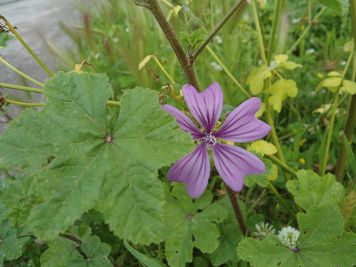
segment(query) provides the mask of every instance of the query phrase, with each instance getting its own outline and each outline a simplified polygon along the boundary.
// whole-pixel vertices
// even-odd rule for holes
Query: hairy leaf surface
[[[165,206],[164,214],[164,218],[166,226],[165,233],[165,248],[166,256],[168,260],[169,266],[176,267],[185,266],[186,262],[191,262],[193,257],[193,247],[200,249],[203,253],[212,253],[219,246],[219,232],[216,223],[223,221],[227,215],[226,211],[222,206],[215,204],[211,204],[212,196],[210,193],[206,193],[200,198],[193,201],[188,195],[184,186],[180,184],[176,184],[173,189],[171,198]]]
[[[117,119],[105,104],[111,93],[111,88],[105,75],[72,72],[59,74],[46,83],[44,90],[48,98],[48,103],[42,111],[26,110],[17,119],[13,121],[0,141],[0,167],[11,169],[15,168],[36,182],[36,194],[39,204],[35,204],[27,219],[35,234],[44,239],[54,238],[60,231],[64,231],[86,211],[95,208],[102,212],[106,221],[117,236],[137,243],[149,243],[157,241],[162,224],[161,216],[164,199],[162,185],[157,176],[157,169],[170,164],[192,150],[192,139],[180,130],[172,117],[162,110],[156,92],[146,89],[138,88],[124,92],[120,102],[120,112]]]
[[[354,252],[356,248],[356,235],[351,233],[344,233],[342,214],[337,206],[328,205],[316,206],[311,207],[306,214],[298,213],[298,219],[301,235],[297,243],[298,251],[294,251],[282,244],[277,237],[273,235],[267,237],[262,240],[258,240],[251,238],[247,238],[241,241],[237,250],[239,256],[243,259],[250,262],[252,266],[257,267],[273,266],[290,267],[307,267],[311,266],[318,267],[335,267],[339,266],[348,267],[353,267],[356,263],[356,255]]]

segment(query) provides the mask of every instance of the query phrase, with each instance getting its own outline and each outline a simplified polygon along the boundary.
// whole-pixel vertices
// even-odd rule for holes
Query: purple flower
[[[245,176],[251,174],[262,174],[265,170],[264,163],[256,156],[241,148],[233,145],[224,144],[219,141],[222,139],[241,143],[253,141],[257,140],[267,135],[271,129],[269,125],[256,118],[255,113],[259,110],[261,102],[258,98],[254,97],[249,99],[241,104],[230,113],[219,129],[213,129],[221,114],[223,106],[223,94],[220,85],[215,82],[208,87],[204,92],[198,93],[194,87],[190,85],[183,86],[183,94],[188,107],[192,115],[204,129],[200,130],[183,112],[170,105],[164,105],[163,109],[174,116],[181,129],[191,133],[192,137],[197,143],[196,148],[188,155],[177,161],[168,172],[168,176],[171,181],[183,182],[187,184],[188,191],[191,197],[196,198],[203,194],[207,186],[210,174],[210,163],[208,153],[208,146],[212,151],[216,169],[226,184],[235,191],[240,191],[243,186]]]

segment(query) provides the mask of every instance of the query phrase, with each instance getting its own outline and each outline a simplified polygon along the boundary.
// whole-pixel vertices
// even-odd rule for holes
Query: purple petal
[[[186,183],[188,188],[188,192],[191,197],[196,198],[203,194],[207,186],[210,174],[210,164],[206,144],[200,144],[195,148],[193,152],[179,160],[172,166],[168,173],[168,176],[171,181],[175,181],[182,182]]]
[[[251,174],[262,174],[265,170],[265,166],[263,162],[255,155],[239,147],[235,146],[216,143],[212,148],[214,158],[215,166],[219,174],[227,185],[232,189],[237,192],[241,190],[243,186],[245,176]]]
[[[218,120],[221,114],[223,106],[223,94],[221,88],[219,84],[215,82],[208,87],[204,92],[198,93],[194,87],[190,85],[184,85],[182,91],[183,89],[183,95],[191,113],[198,122],[204,127],[207,132],[211,131]]]
[[[203,137],[203,135],[198,127],[191,121],[189,117],[184,114],[184,113],[173,106],[169,105],[163,105],[162,108],[173,116],[176,120],[182,130],[191,133],[193,137],[193,139],[199,139]]]
[[[259,98],[254,97],[247,100],[241,104],[230,113],[221,127],[215,134],[216,137],[231,141],[243,143],[257,140],[262,138],[268,134],[271,129],[269,125],[260,120],[256,118],[255,113],[259,110],[261,102]]]

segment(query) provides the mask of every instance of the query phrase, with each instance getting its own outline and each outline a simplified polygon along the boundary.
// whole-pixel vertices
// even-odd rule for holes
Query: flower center
[[[215,138],[214,134],[210,133],[208,133],[202,138],[202,142],[206,144],[213,145],[217,142],[216,140],[216,136]]]

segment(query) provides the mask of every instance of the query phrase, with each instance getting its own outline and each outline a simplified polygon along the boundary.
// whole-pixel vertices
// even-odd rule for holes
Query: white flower
[[[288,247],[293,250],[297,249],[297,242],[299,238],[300,234],[299,230],[296,229],[290,226],[288,226],[281,229],[278,234],[278,237],[282,244]]]
[[[221,70],[222,72],[222,67],[217,63],[214,61],[210,63],[212,64],[211,65],[213,69],[220,72]]]
[[[273,226],[268,223],[264,222],[261,222],[255,225],[256,231],[254,234],[255,236],[259,238],[263,238],[269,235],[273,235],[275,234],[275,230]]]
[[[270,63],[270,68],[269,66],[270,70],[271,70],[275,69],[277,66],[277,62],[274,60],[273,59]]]
[[[306,50],[306,54],[314,54],[315,53],[315,49],[314,48],[310,48]]]
[[[219,36],[215,36],[213,39],[213,41],[217,43],[218,44],[222,44],[223,42],[222,38]]]
[[[296,24],[300,22],[301,20],[301,18],[293,18],[292,21],[293,24]]]

